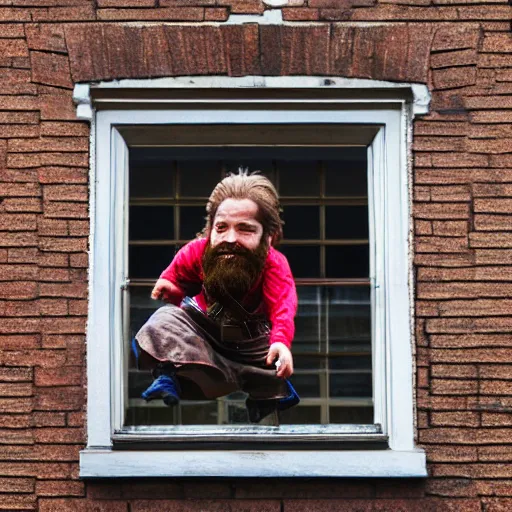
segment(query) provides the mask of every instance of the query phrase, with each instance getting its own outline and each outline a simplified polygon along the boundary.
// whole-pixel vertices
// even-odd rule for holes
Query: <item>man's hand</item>
[[[173,298],[176,293],[176,286],[171,282],[165,279],[158,279],[151,293],[151,298],[155,300],[163,300],[169,302],[173,302]]]
[[[293,358],[291,352],[287,346],[280,342],[276,342],[271,345],[267,356],[266,363],[269,366],[273,364],[277,358],[280,362],[280,365],[277,369],[277,376],[283,378],[289,378],[293,373]]]

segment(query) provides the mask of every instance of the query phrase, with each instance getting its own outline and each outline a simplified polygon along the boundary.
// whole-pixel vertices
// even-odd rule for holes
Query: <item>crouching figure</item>
[[[169,303],[155,312],[137,334],[133,343],[140,367],[152,369],[155,380],[142,395],[145,400],[162,399],[168,405],[174,405],[181,399],[213,399],[241,389],[249,395],[246,403],[250,421],[256,423],[272,412],[287,409],[300,401],[289,380],[293,372],[293,360],[290,348],[294,334],[294,317],[298,306],[294,280],[286,257],[275,249],[283,234],[278,195],[272,183],[264,176],[241,171],[227,177],[217,184],[208,201],[206,225],[201,235],[180,249],[171,263],[162,273],[152,292],[152,297]]]

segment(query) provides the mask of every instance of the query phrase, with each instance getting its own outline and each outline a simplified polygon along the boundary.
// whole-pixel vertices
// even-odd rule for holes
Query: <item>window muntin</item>
[[[241,166],[261,171],[273,181],[280,195],[285,223],[283,240],[279,248],[288,257],[297,282],[299,303],[294,344],[295,372],[292,380],[302,398],[301,404],[281,415],[280,424],[374,424],[373,409],[371,337],[371,310],[369,270],[369,228],[367,184],[368,148],[364,145],[357,147],[271,147],[133,148],[129,149],[129,239],[130,319],[129,336],[133,335],[158,305],[148,298],[151,286],[179,248],[204,227],[205,205],[209,193],[226,172],[237,170]],[[132,364],[128,372],[129,404],[126,413],[126,425],[174,425],[247,424],[244,393],[239,392],[212,402],[182,402],[171,410],[158,401],[147,404],[138,397],[151,380],[149,373],[136,370]],[[158,189],[147,184],[147,168],[151,169],[152,177],[163,178],[163,186]]]

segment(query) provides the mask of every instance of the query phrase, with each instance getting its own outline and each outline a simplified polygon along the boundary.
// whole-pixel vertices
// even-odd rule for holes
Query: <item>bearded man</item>
[[[257,422],[275,410],[284,410],[298,403],[299,398],[288,379],[293,374],[293,360],[290,348],[294,333],[294,318],[297,307],[297,296],[293,277],[286,257],[275,249],[282,236],[282,222],[279,215],[279,199],[274,187],[265,176],[241,172],[227,176],[216,186],[207,203],[207,220],[203,235],[184,246],[160,276],[152,292],[152,298],[165,300],[169,304],[157,310],[137,334],[134,346],[141,367],[153,367],[154,382],[141,396],[148,401],[161,397],[167,405],[174,405],[181,399],[213,399],[241,389],[248,394],[247,405],[250,421]]]

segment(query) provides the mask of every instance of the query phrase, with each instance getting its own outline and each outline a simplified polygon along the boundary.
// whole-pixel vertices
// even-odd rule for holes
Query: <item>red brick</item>
[[[466,146],[466,140],[462,137],[425,137],[416,137],[413,146],[413,151],[425,151],[448,152],[464,151]]]
[[[440,122],[432,121],[416,120],[414,123],[414,134],[419,135],[453,136],[465,136],[470,128],[470,126],[465,122]]]
[[[485,512],[505,512],[509,511],[512,507],[512,498],[482,498],[482,502],[484,507]]]
[[[24,168],[39,167],[41,164],[41,160],[40,155],[36,154],[32,154],[14,153],[16,154],[9,153],[7,156],[7,163],[8,167],[13,168]]]
[[[164,505],[166,512],[199,512],[205,510],[212,512],[224,512],[233,510],[232,501],[224,499],[218,500],[201,500],[197,499],[191,500],[149,500],[137,500],[131,501],[131,512],[154,512],[161,511]],[[280,512],[281,508],[279,500],[242,500],[240,499],[236,501],[236,508],[244,512]],[[302,509],[293,507],[292,500],[288,500],[287,505],[291,511],[302,510],[310,512],[314,512],[314,509],[310,508]],[[314,500],[304,500],[304,502],[309,503]],[[338,510],[331,507],[330,510]]]
[[[512,247],[512,234],[504,232],[499,233],[495,232],[496,233],[470,233],[469,237],[470,247],[476,248],[480,247],[489,248],[507,248]]]
[[[0,57],[23,57],[28,56],[28,50],[26,41],[23,39],[0,39]]]
[[[51,95],[47,94],[40,97],[41,120],[56,120],[61,121],[65,120],[76,121],[76,108],[73,102],[71,95]]]
[[[41,344],[40,337],[37,335],[12,335],[8,336],[0,336],[0,349],[7,350],[14,350],[25,349],[40,348]]]
[[[71,237],[61,238],[45,237],[40,239],[40,248],[42,251],[63,252],[82,252],[87,250],[87,246],[88,242],[87,238],[69,238]]]
[[[467,237],[449,237],[417,236],[415,240],[415,248],[417,253],[459,253],[468,249],[468,241]]]
[[[432,74],[435,89],[450,89],[472,85],[476,83],[476,67],[471,66],[469,67],[451,67],[443,69],[435,69]]]
[[[55,183],[61,184],[64,183],[87,183],[87,173],[86,169],[72,169],[65,167],[43,167],[38,170],[40,182],[44,184]]]
[[[112,7],[156,7],[156,0],[97,0],[97,5],[99,8]]]
[[[512,495],[512,482],[508,481],[490,480],[476,480],[475,484],[477,491],[480,496],[508,496]]]
[[[440,236],[465,236],[469,230],[469,226],[467,221],[433,221],[433,234]]]
[[[432,226],[432,222],[430,221],[420,220],[416,220],[415,223],[415,234],[418,235],[429,235],[433,234]]]
[[[7,250],[8,252],[7,263],[22,263],[29,264],[34,263],[34,264],[38,263],[38,252],[37,248],[11,248]]]
[[[68,227],[68,222],[64,220],[38,218],[38,233],[42,236],[65,236],[69,234]]]
[[[56,283],[67,282],[71,280],[70,273],[69,269],[61,268],[58,269],[54,268],[41,268],[39,271],[39,282],[47,282]]]
[[[57,318],[59,319],[44,318],[41,322],[44,334],[83,334],[85,331],[85,319],[81,318]]]
[[[0,367],[0,382],[28,382],[32,381],[33,375],[33,370],[29,368],[12,368]]]
[[[88,165],[88,153],[74,153],[50,152],[48,153],[39,153],[41,164],[43,166],[61,166],[66,165],[70,167],[83,167]]]
[[[44,197],[45,200],[62,201],[88,201],[88,188],[84,185],[45,185],[43,189]]]
[[[433,462],[473,462],[477,461],[477,448],[472,446],[457,446],[427,446],[427,460]]]
[[[467,219],[469,216],[469,205],[466,203],[460,203],[454,202],[446,204],[442,203],[435,203],[416,203],[414,206],[414,217],[420,219],[449,219],[453,220],[458,219]]]
[[[67,413],[67,425],[71,427],[81,427],[85,425],[85,413],[83,412],[71,412]]]
[[[79,7],[78,6],[72,7],[53,7],[38,9],[32,9],[32,21],[37,22],[77,21],[90,21],[95,20],[95,12],[92,3],[88,5]]]
[[[61,26],[49,24],[25,24],[25,31],[27,39],[28,48],[32,50],[40,50],[58,52],[66,52],[66,44],[65,44],[63,28]]]
[[[33,230],[37,229],[36,220],[36,216],[29,214],[5,214],[0,213],[0,230],[17,231],[26,231]]]
[[[32,417],[32,426],[37,427],[62,427],[66,425],[66,418],[65,413],[45,412],[33,412]],[[53,478],[58,478],[61,476],[53,476]]]
[[[478,390],[478,382],[474,380],[441,379],[431,379],[431,390],[433,394],[452,395],[475,395]]]
[[[82,369],[77,367],[68,367],[54,368],[50,369],[46,368],[36,368],[35,373],[35,385],[44,387],[49,386],[76,386],[82,384]]]
[[[32,125],[18,125],[10,124],[8,125],[0,126],[0,138],[19,137],[35,138],[39,136],[40,131],[38,126]]]
[[[35,409],[43,411],[62,411],[79,410],[82,408],[84,401],[84,390],[79,387],[54,387],[46,388],[42,387],[38,389],[35,399]]]
[[[39,303],[40,313],[43,316],[64,316],[68,314],[68,305],[67,300],[61,299],[40,299]]]
[[[432,51],[461,50],[471,48],[476,48],[480,35],[480,31],[478,26],[468,27],[459,27],[452,25],[441,26],[436,30],[432,45]]]
[[[35,495],[25,494],[2,494],[2,500],[0,506],[2,510],[6,510],[9,512],[13,512],[17,510],[21,510],[25,511],[30,510],[37,510],[37,504]],[[0,11],[0,15],[3,13]]]
[[[509,444],[510,429],[506,428],[502,429],[494,428],[466,428],[440,427],[423,430],[419,433],[421,443],[454,443],[466,445],[495,444]]]
[[[506,284],[497,286],[493,283],[478,283],[464,282],[437,283],[419,282],[417,288],[417,297],[423,299],[443,299],[466,298],[501,297],[510,297],[512,294],[512,284]]]
[[[497,266],[495,267],[491,266],[487,267],[464,268],[420,268],[418,271],[418,280],[423,281],[508,281],[512,281],[512,270]]]
[[[26,197],[41,196],[41,189],[39,185],[35,183],[0,183],[0,195],[4,197]]]
[[[217,21],[221,22],[227,20],[229,16],[229,12],[227,8],[205,8],[205,13],[204,17],[205,21]]]
[[[480,413],[472,412],[456,411],[458,412],[431,412],[431,426],[457,426],[476,427],[480,425]]]
[[[69,258],[68,254],[63,253],[41,252],[38,255],[38,263],[41,268],[46,267],[67,267],[69,262]]]
[[[204,8],[182,7],[184,8],[163,8],[141,9],[98,9],[97,16],[99,20],[147,21],[156,20],[189,21],[203,21],[204,17]]]
[[[475,263],[472,257],[468,252],[462,254],[424,253],[424,254],[417,252],[413,259],[416,266],[427,266],[450,267],[466,267],[471,266]]]
[[[487,413],[483,412],[482,415],[482,426],[501,426],[512,425],[512,417],[510,412],[506,413]]]
[[[89,137],[89,129],[88,125],[82,122],[73,122],[51,121],[41,123],[41,135],[48,137]]]
[[[3,111],[5,112],[0,112],[0,123],[13,124],[38,124],[39,116],[37,112],[7,112]]]
[[[37,283],[33,282],[25,282],[20,281],[16,282],[0,282],[0,299],[29,299],[36,298],[38,294],[38,288]]]
[[[101,500],[94,500],[74,499],[69,498],[65,499],[45,499],[43,498],[39,500],[39,511],[42,512],[128,512],[128,504],[124,501],[117,501],[111,500],[107,501]]]
[[[19,429],[25,429],[31,427],[31,414],[17,414],[15,415],[4,415],[0,416],[0,428]],[[2,473],[0,468],[0,470],[0,476]]]
[[[77,428],[40,428],[34,430],[34,437],[37,443],[48,444],[73,444],[84,443],[85,437],[83,429]]]
[[[466,365],[462,364],[454,365],[443,365],[433,364],[431,367],[431,372],[433,377],[448,378],[468,378],[473,379],[478,378],[477,368],[476,365]]]
[[[5,397],[25,397],[32,396],[32,384],[26,383],[21,383],[15,382],[13,383],[0,383],[0,396]]]
[[[50,480],[45,481],[36,481],[36,492],[38,496],[85,496],[84,483],[82,482],[75,482],[67,480],[62,481]]]
[[[431,358],[432,362],[443,363],[500,363],[508,362],[512,354],[512,349],[508,348],[498,348],[491,351],[486,348],[478,348],[474,349],[436,349],[431,351]],[[474,319],[473,323],[478,325],[480,320],[494,327],[498,330],[504,330],[499,324],[499,319]],[[432,322],[441,322],[442,320],[433,319],[427,321],[427,332],[431,332]],[[501,385],[491,384],[485,384],[490,390],[492,387],[497,388]],[[465,324],[470,322],[457,322],[457,320],[452,320],[456,326],[458,323]],[[464,321],[468,319],[459,319]]]
[[[19,413],[27,413],[32,411],[33,407],[33,398],[0,398],[0,411],[2,414]],[[1,453],[1,447],[0,449],[0,455]]]
[[[55,53],[51,53],[31,51],[32,75],[32,81],[36,83],[48,84],[65,88],[73,88],[70,76],[69,62],[67,56]]]
[[[2,31],[0,34],[0,38],[23,38],[25,34],[24,35],[23,24],[5,24],[5,22],[2,26]]]

